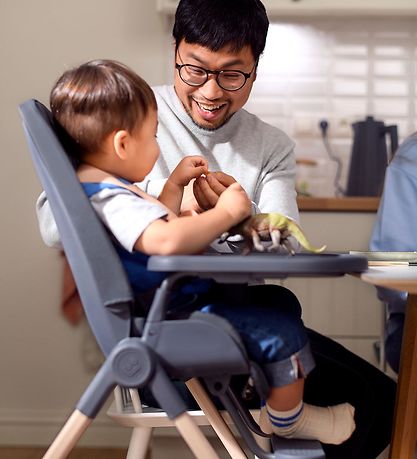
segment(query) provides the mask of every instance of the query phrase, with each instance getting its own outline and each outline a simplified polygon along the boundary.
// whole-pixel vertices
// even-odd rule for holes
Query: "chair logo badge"
[[[126,375],[131,376],[135,375],[140,369],[141,367],[140,360],[132,353],[128,354],[130,355],[125,355],[120,365],[121,369]]]

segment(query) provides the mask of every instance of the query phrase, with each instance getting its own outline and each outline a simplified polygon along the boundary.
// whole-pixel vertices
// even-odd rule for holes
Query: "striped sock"
[[[260,414],[258,423],[260,428],[264,433],[268,434],[272,434],[272,428],[267,411],[265,401],[261,400]],[[264,450],[271,453],[271,441],[270,437],[264,437],[255,435],[255,439],[259,446]]]
[[[273,409],[267,404],[267,410],[269,418],[273,428],[274,432],[278,429],[283,434],[292,432],[293,429],[303,412],[304,406],[303,401],[300,401],[298,405],[291,410],[287,411],[277,411]]]
[[[267,410],[274,434],[288,438],[313,439],[329,444],[340,444],[350,437],[355,428],[354,415],[354,409],[350,404],[346,403],[329,407],[319,407],[305,404],[301,401],[297,406],[288,411],[277,411],[273,409],[267,404]]]

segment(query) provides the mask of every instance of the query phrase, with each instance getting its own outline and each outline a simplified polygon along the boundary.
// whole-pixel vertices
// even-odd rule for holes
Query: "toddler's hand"
[[[251,209],[252,205],[250,200],[243,188],[236,181],[226,188],[220,196],[215,207],[218,208],[220,207],[228,212],[232,219],[231,225],[235,225],[251,214]]]
[[[198,156],[188,156],[183,158],[171,174],[168,179],[170,181],[174,184],[178,186],[186,186],[193,179],[199,177],[203,174],[207,174],[208,170],[208,164],[205,158]]]

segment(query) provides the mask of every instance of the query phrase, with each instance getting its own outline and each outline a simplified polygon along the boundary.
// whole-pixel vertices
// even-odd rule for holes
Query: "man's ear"
[[[124,130],[119,130],[114,134],[113,141],[113,146],[116,154],[119,158],[123,160],[126,159],[127,155],[128,146],[130,138],[128,131]]]

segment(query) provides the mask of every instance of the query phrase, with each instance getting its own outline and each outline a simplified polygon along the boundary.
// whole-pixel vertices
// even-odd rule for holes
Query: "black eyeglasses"
[[[229,91],[236,91],[242,88],[251,76],[256,66],[256,62],[251,72],[247,73],[237,70],[224,70],[214,71],[205,69],[201,67],[189,64],[180,64],[176,63],[174,67],[178,70],[180,78],[183,82],[190,86],[196,87],[203,86],[208,80],[210,75],[216,75],[216,83],[223,89]]]

